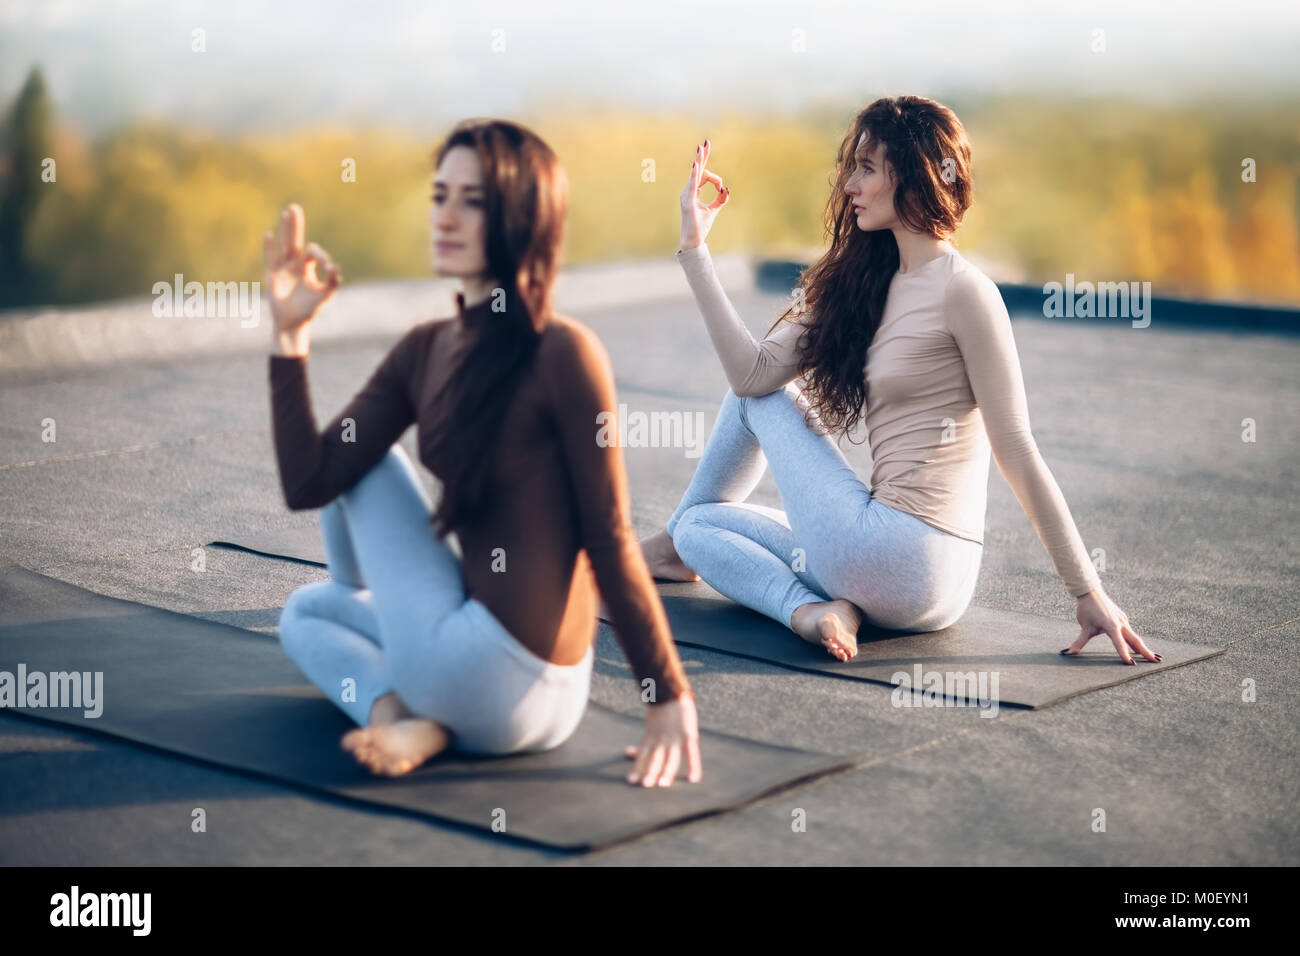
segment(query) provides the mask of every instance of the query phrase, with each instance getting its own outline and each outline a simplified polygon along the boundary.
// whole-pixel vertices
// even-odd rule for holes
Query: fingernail
[[[1064,649],[1062,649],[1059,653],[1062,655],[1067,655],[1069,651],[1068,647]]]

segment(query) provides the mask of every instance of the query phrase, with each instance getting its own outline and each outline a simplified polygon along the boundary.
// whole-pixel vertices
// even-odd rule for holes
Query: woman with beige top
[[[859,113],[840,147],[837,181],[826,208],[831,248],[802,276],[802,306],[788,308],[761,342],[755,342],[719,284],[704,237],[730,192],[708,167],[710,143],[699,146],[682,199],[681,262],[731,386],[696,472],[666,529],[641,542],[652,574],[671,580],[704,580],[724,595],[780,621],[842,661],[857,654],[856,633],[864,617],[878,627],[915,631],[939,630],[957,622],[970,603],[981,562],[990,452],[1034,526],[1076,608],[1081,633],[1062,654],[1077,654],[1091,638],[1105,632],[1126,664],[1135,663],[1128,648],[1159,662],[1104,591],[1056,482],[1035,444],[1009,316],[996,285],[956,251],[951,241],[971,200],[970,149],[963,126],[951,110],[927,98],[904,96],[876,100]],[[855,473],[828,432],[848,432],[864,419],[873,462],[869,488]],[[770,462],[785,511],[746,502]],[[697,198],[703,182],[713,182],[719,194],[708,206]]]

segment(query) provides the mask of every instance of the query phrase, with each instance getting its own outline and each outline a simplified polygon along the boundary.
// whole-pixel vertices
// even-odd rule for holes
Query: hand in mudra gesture
[[[291,333],[310,322],[322,306],[332,299],[341,283],[341,273],[327,253],[315,242],[305,244],[305,218],[302,207],[291,203],[282,213],[277,227],[264,233],[264,253],[266,268],[265,287],[270,299],[276,333]]]
[[[684,249],[698,246],[704,242],[715,218],[729,198],[729,188],[724,186],[720,177],[706,168],[711,149],[708,139],[702,145],[697,147],[695,161],[692,165],[687,184],[681,195],[682,221],[680,247]],[[699,197],[702,186],[707,182],[713,184],[718,192],[712,203],[704,204]]]

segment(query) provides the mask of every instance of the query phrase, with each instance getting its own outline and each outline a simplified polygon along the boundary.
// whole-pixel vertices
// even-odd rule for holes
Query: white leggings
[[[970,605],[982,558],[982,544],[947,533],[873,498],[831,437],[811,430],[802,417],[808,402],[794,382],[765,396],[739,398],[729,389],[692,480],[666,527],[682,560],[721,594],[790,626],[793,610],[806,603],[845,598],[860,608],[869,622],[885,629],[935,631],[955,623]],[[770,463],[785,511],[745,502]]]
[[[306,676],[358,725],[367,725],[373,701],[392,690],[412,712],[435,720],[453,732],[452,746],[464,751],[491,754],[546,750],[559,746],[575,732],[587,706],[594,653],[591,647],[583,661],[567,666],[547,662],[519,643],[479,600],[466,596],[458,557],[435,533],[429,521],[431,504],[406,453],[397,445],[353,487],[321,510],[320,518],[331,579],[307,584],[291,594],[279,621],[281,644]]]

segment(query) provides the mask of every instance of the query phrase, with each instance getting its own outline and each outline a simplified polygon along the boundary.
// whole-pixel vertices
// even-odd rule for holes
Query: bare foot
[[[827,602],[818,602],[801,605],[792,615],[791,628],[808,642],[824,646],[831,655],[842,661],[847,661],[857,655],[856,635],[862,619],[861,611],[849,601],[841,599]]]
[[[398,776],[413,770],[450,745],[450,733],[441,725],[427,718],[412,717],[398,720],[392,723],[371,725],[350,730],[342,737],[341,746],[377,774]]]
[[[661,530],[640,541],[646,563],[653,577],[662,580],[691,582],[700,580],[698,575],[685,564],[677,553],[671,537],[666,530]]]

